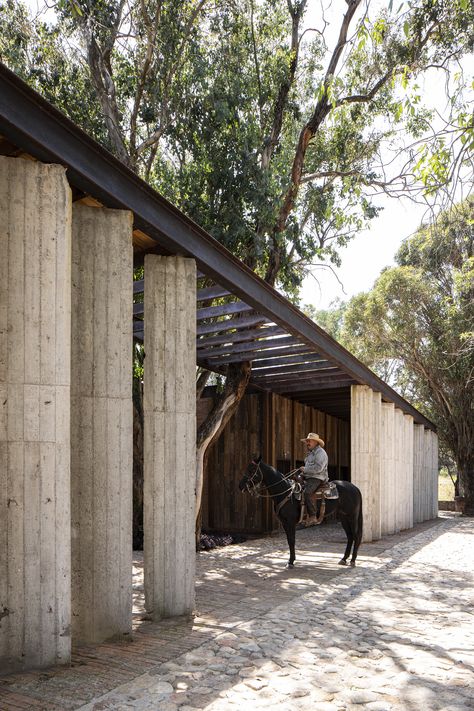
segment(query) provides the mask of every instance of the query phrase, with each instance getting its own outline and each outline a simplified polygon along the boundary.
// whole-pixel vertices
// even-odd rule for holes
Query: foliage
[[[442,441],[456,461],[461,488],[469,499],[471,513],[474,505],[474,425],[472,414],[474,385],[474,200],[469,200],[440,215],[433,227],[421,227],[414,236],[403,243],[397,255],[398,266],[384,270],[371,291],[351,299],[344,317],[343,336],[345,342],[357,356],[382,374],[390,365],[394,383],[422,411],[436,423]]]
[[[55,4],[58,20],[52,27],[39,20],[31,21],[24,6],[13,0],[0,3],[0,52],[3,60],[73,119],[164,194],[261,275],[294,298],[309,267],[321,261],[337,264],[342,247],[377,214],[373,192],[406,190],[408,175],[387,175],[381,156],[385,146],[405,130],[416,139],[427,130],[429,115],[421,104],[416,82],[421,72],[433,63],[446,66],[472,47],[472,26],[465,0],[420,0],[392,5],[377,15],[371,9],[361,14],[361,0],[349,0],[344,11],[331,9],[331,25],[340,23],[339,42],[328,34],[330,29],[324,12],[304,28],[307,0],[149,0],[58,0]],[[436,152],[421,148],[414,158],[421,187],[439,185],[440,176],[446,176],[447,151],[440,136]],[[464,129],[464,145],[467,151],[470,116],[459,100],[456,105]]]
[[[32,22],[26,6],[12,0],[0,4],[0,59],[54,105],[61,109],[70,116],[88,133],[107,147],[111,148],[104,122],[87,74],[81,60],[65,46],[60,26],[51,27],[39,20]]]
[[[329,309],[321,310],[317,310],[311,305],[304,305],[302,309],[304,313],[308,316],[327,333],[336,340],[342,343],[343,336],[342,332],[345,314],[347,309],[347,303],[338,298],[330,303]]]

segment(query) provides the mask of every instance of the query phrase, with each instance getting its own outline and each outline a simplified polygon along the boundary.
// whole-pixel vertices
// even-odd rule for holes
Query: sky
[[[313,274],[305,279],[301,294],[301,304],[310,304],[317,309],[327,309],[334,300],[338,298],[345,301],[359,292],[370,290],[383,268],[394,264],[394,256],[403,239],[411,235],[422,222],[426,212],[426,207],[413,204],[407,200],[385,198],[379,201],[383,206],[383,211],[371,221],[370,228],[359,233],[340,253],[342,263],[340,268],[334,267],[332,269],[322,266],[314,268]]]

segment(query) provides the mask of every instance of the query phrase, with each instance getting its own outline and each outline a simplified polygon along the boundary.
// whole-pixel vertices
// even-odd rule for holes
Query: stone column
[[[69,430],[70,372],[71,196],[63,167],[16,158],[0,157],[0,492],[0,668],[2,672],[67,663],[70,659],[70,437]]]
[[[145,327],[144,402],[144,558],[146,610],[154,619],[191,613],[194,605],[195,555],[196,411],[195,381],[196,363],[196,270],[194,260],[184,258],[147,255],[145,259]]]
[[[395,422],[394,414],[395,408],[393,403],[384,403],[382,405],[381,448],[381,535],[387,535],[395,533],[396,507],[396,483],[394,422]]]
[[[76,642],[96,642],[131,633],[132,593],[132,459],[133,445],[132,422],[132,313],[133,293],[132,216],[129,212],[90,207],[78,203],[73,209],[71,418],[72,590],[73,637]]]
[[[375,393],[367,386],[356,385],[351,387],[351,481],[361,489],[363,500],[364,530],[363,542],[375,540],[381,537],[380,462],[381,410],[381,393]]]

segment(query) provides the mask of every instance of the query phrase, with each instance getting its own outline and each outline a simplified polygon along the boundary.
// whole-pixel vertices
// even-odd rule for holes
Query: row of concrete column
[[[0,157],[0,484],[0,673],[69,662],[72,642],[94,642],[130,634],[132,617],[132,284],[133,280],[132,215],[128,212],[73,204],[64,168],[17,158]],[[145,535],[148,545],[145,557],[148,608],[153,616],[191,612],[194,601],[194,482],[195,403],[193,398],[195,366],[195,264],[191,259],[147,256],[146,311],[149,322],[145,362],[146,512]]]
[[[391,403],[382,402],[380,394],[367,386],[356,385],[351,387],[351,481],[361,489],[363,498],[364,524],[363,540],[367,542],[411,527],[416,523],[437,517],[438,448],[436,434],[422,425],[415,424],[412,416],[405,414]]]

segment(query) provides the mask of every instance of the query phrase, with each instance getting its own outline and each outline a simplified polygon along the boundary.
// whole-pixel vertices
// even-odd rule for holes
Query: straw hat
[[[321,447],[324,447],[324,440],[322,440],[318,434],[311,432],[307,435],[307,437],[303,439],[301,439],[301,442],[308,442],[309,440],[313,440],[317,442]]]

